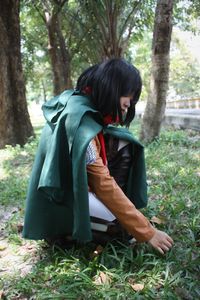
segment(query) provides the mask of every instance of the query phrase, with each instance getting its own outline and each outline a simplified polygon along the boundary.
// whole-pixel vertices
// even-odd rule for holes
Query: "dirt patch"
[[[21,238],[21,234],[19,232],[19,243],[14,243],[10,242],[10,238],[9,234],[6,229],[7,224],[13,216],[19,209],[16,207],[6,207],[0,206],[0,277],[2,278],[5,276],[12,276],[16,274],[23,276],[29,273],[34,264],[38,261],[39,258],[37,254],[38,246],[37,242],[32,241],[28,241]]]

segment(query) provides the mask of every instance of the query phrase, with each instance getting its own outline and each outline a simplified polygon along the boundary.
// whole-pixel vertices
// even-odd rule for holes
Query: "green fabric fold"
[[[43,129],[40,141],[36,155],[30,179],[26,202],[25,219],[23,233],[23,237],[31,239],[41,239],[54,236],[60,234],[72,234],[75,239],[86,242],[92,239],[91,233],[88,200],[88,189],[85,157],[87,148],[89,143],[102,129],[105,133],[130,141],[133,151],[133,164],[131,168],[128,184],[127,195],[137,208],[141,208],[147,206],[147,194],[146,177],[143,146],[137,141],[127,129],[110,126],[103,127],[101,123],[101,116],[94,108],[89,98],[81,95],[74,91],[70,90],[63,93],[59,96],[55,97],[43,105],[43,112],[47,122]]]

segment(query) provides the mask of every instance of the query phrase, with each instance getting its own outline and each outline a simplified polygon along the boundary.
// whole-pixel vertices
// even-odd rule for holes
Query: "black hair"
[[[142,83],[141,77],[139,72],[137,68],[123,59],[112,59],[102,62],[104,63],[93,65],[95,66],[90,67],[83,72],[78,79],[76,89],[83,93],[86,92],[88,88],[90,91],[91,99],[94,104],[96,108],[102,115],[102,116],[111,115],[114,121],[118,116],[120,124],[128,126],[133,119],[135,115],[135,105],[139,99],[141,93]],[[120,105],[120,97],[125,96],[129,96],[133,94],[133,100],[131,100],[130,106],[126,115],[125,119],[123,121],[122,113]]]

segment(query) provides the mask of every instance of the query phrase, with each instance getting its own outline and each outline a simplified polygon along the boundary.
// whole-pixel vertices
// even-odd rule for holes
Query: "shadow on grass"
[[[39,260],[33,267],[29,273],[23,277],[7,278],[5,293],[9,300],[15,297],[27,297],[27,299],[131,299],[198,299],[198,278],[199,266],[195,264],[192,269],[185,263],[181,266],[177,266],[176,254],[177,248],[163,258],[152,252],[144,245],[135,246],[135,249],[120,243],[114,244],[108,244],[100,255],[91,258],[91,254],[94,250],[93,244],[80,248],[75,247],[68,251],[48,249],[41,248],[38,254]],[[139,283],[141,289],[136,290]]]
[[[94,249],[93,245],[72,249],[68,251],[53,251],[53,249],[46,249],[38,242],[39,248],[33,255],[28,252],[24,254],[24,260],[29,260],[31,255],[38,256],[38,261],[33,266],[29,273],[22,277],[18,274],[12,277],[6,276],[1,279],[3,283],[0,289],[4,289],[7,299],[27,299],[85,299],[190,299],[200,299],[199,286],[200,260],[199,250],[200,244],[200,194],[199,185],[200,181],[198,136],[183,131],[178,132],[166,132],[161,135],[161,139],[146,148],[147,165],[149,182],[149,207],[143,211],[151,218],[155,215],[164,220],[163,224],[155,226],[170,233],[175,241],[174,247],[166,256],[162,257],[151,251],[147,245],[138,245],[134,249],[122,244],[108,244],[100,255],[90,258]],[[16,205],[22,208],[24,202],[27,184],[38,141],[35,139],[23,147],[7,148],[11,152],[2,164],[5,171],[5,176],[0,183],[0,190],[3,205]],[[16,222],[11,220],[8,231],[11,244],[19,248],[24,243],[14,227]],[[134,290],[134,284],[142,284],[143,288],[139,291]],[[41,130],[40,126],[36,128],[37,136]]]
[[[1,175],[2,177],[0,183],[1,205],[22,205],[24,202],[29,177],[34,159],[37,148],[39,137],[42,130],[42,126],[35,126],[35,138],[31,137],[28,142],[21,148],[18,144],[14,147],[8,145],[5,149],[1,150],[4,155],[4,159],[1,163],[2,167],[1,168]]]

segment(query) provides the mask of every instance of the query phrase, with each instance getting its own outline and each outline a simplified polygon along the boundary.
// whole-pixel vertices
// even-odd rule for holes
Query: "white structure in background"
[[[200,96],[199,98],[187,99],[170,100],[172,101],[168,100],[166,104],[166,108],[168,108],[173,109],[171,108],[178,109],[188,109],[186,108],[193,109],[200,109]]]
[[[195,35],[192,33],[188,31],[181,31],[179,28],[175,27],[173,29],[177,34],[179,38],[183,41],[191,53],[196,59],[199,63],[199,67],[200,65],[200,35]],[[200,94],[199,97],[196,97],[192,98],[189,96],[183,99],[176,99],[170,100],[170,95],[167,101],[167,103],[166,108],[173,109],[173,108],[182,109],[200,109]],[[200,23],[199,26],[200,28]]]

